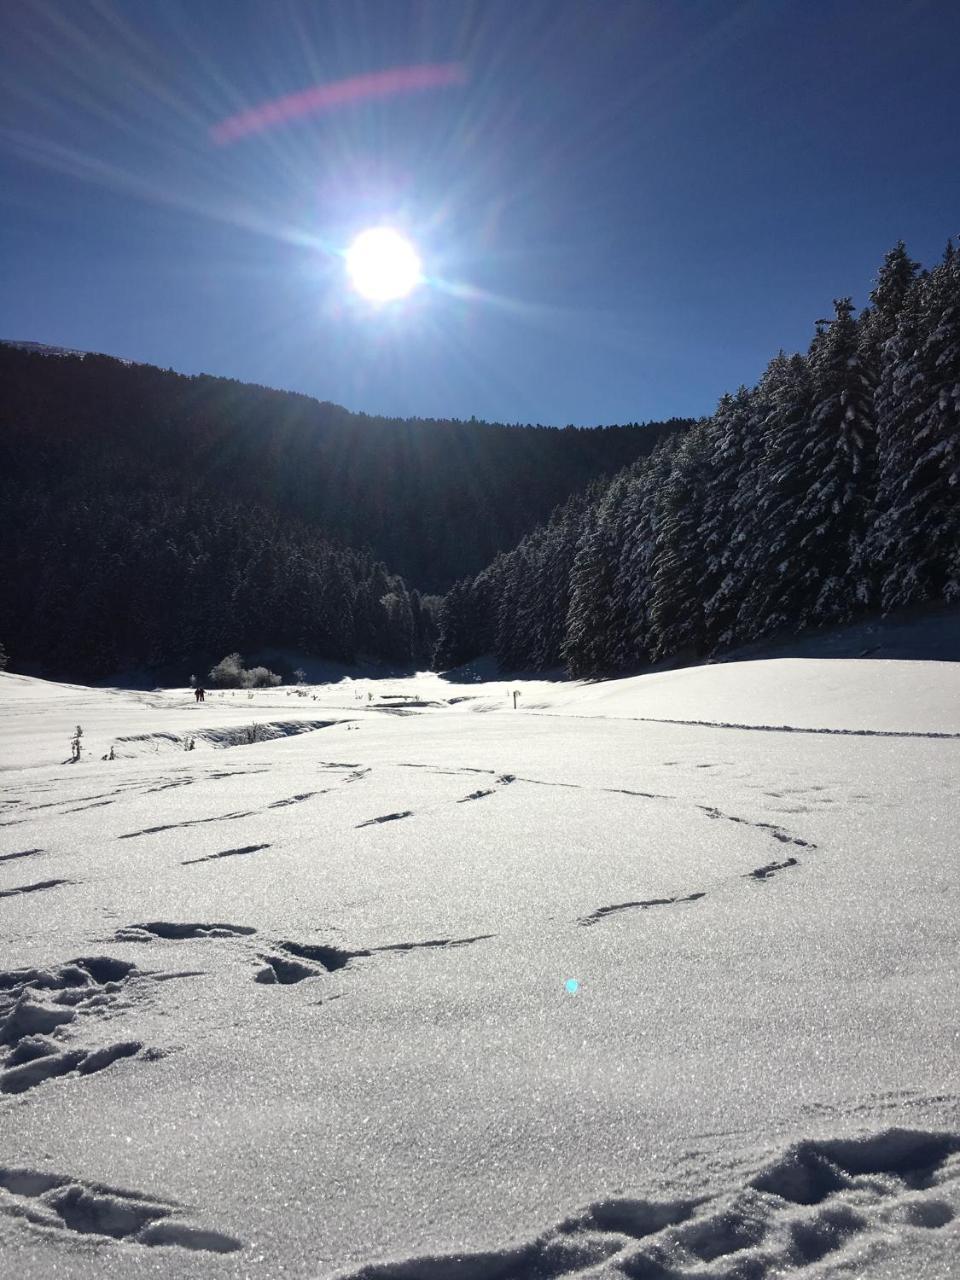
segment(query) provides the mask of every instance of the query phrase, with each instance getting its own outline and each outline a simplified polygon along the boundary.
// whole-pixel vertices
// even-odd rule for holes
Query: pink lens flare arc
[[[320,85],[272,100],[229,117],[210,128],[210,138],[219,145],[227,144],[250,134],[266,131],[276,125],[311,114],[319,113],[336,108],[398,95],[463,84],[467,81],[466,67],[460,63],[414,65],[362,74],[334,82]]]

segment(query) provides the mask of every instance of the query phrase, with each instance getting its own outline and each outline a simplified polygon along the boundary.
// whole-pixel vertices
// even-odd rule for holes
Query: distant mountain
[[[73,356],[82,357],[93,354],[100,354],[77,349],[71,349],[30,341],[6,339],[0,339],[0,346],[5,346],[46,356]],[[122,360],[121,363],[128,364],[133,362]]]
[[[200,650],[275,644],[345,661],[362,651],[395,660],[428,661],[432,635],[431,606],[423,598],[480,569],[548,517],[555,506],[650,452],[659,441],[683,431],[685,421],[581,430],[371,417],[307,397],[209,376],[190,377],[93,353],[8,342],[0,344],[0,493],[6,562],[0,587],[0,628],[14,664],[51,662],[59,675],[86,675],[125,663],[159,663]]]

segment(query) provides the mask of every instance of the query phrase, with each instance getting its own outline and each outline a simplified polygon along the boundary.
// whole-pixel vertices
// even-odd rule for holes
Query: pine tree
[[[663,443],[647,460],[634,466],[631,488],[625,508],[627,526],[619,569],[627,587],[628,643],[635,667],[652,661],[655,645],[651,616],[657,539],[662,501],[674,462],[676,441]]]
[[[757,393],[741,386],[734,396],[724,396],[706,429],[706,447],[710,455],[711,473],[705,496],[702,535],[705,570],[700,586],[704,607],[705,646],[708,650],[731,645],[735,636],[735,623],[744,585],[736,571],[742,545],[753,536],[756,495],[756,472],[762,439]]]
[[[700,529],[709,479],[709,458],[707,448],[707,425],[704,421],[689,431],[676,451],[670,475],[665,484],[659,512],[659,523],[652,565],[652,594],[650,604],[651,655],[654,660],[679,655],[693,655],[702,651],[705,637],[705,624],[701,585],[704,576],[705,558]]]
[[[875,433],[872,399],[860,362],[858,329],[849,297],[835,301],[835,318],[815,337],[810,354],[813,401],[801,463],[808,487],[797,511],[794,531],[803,561],[793,620],[795,628],[846,620],[856,611],[856,592],[853,568],[871,518],[875,479]]]
[[[618,573],[624,539],[622,512],[631,486],[626,472],[613,480],[584,529],[571,570],[570,600],[563,654],[568,669],[572,675],[592,675],[621,669],[628,664],[628,592]]]
[[[755,478],[755,508],[752,537],[743,551],[738,571],[744,591],[737,612],[736,633],[741,640],[754,640],[792,625],[804,578],[803,552],[796,534],[799,509],[807,492],[807,477],[802,464],[812,397],[809,363],[804,356],[779,354],[769,365],[761,382],[760,417],[761,450]]]
[[[878,397],[881,456],[880,511],[873,540],[882,570],[882,605],[885,612],[922,601],[960,596],[955,562],[960,534],[960,257],[950,244],[941,264],[915,285],[903,309],[896,333],[887,346],[884,372]]]

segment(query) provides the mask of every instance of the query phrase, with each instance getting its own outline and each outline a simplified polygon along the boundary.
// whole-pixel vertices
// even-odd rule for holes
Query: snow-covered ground
[[[960,814],[960,666],[931,662],[780,660],[705,667],[598,684],[535,682],[455,684],[433,676],[230,695],[92,690],[0,674],[0,1273],[32,1280],[66,1277],[379,1277],[383,1280],[493,1280],[590,1274],[646,1280],[827,1275],[942,1278],[960,1275],[960,906],[956,853]],[[68,763],[75,724],[83,725],[81,762]]]

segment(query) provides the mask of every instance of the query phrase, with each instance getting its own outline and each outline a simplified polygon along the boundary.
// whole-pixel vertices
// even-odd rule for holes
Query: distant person
[[[195,698],[197,703],[205,701],[205,690],[201,687],[199,685],[195,691]]]

